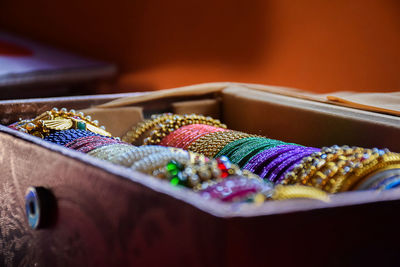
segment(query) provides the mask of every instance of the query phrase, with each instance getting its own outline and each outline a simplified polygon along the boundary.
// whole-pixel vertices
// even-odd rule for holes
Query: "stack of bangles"
[[[373,189],[384,190],[397,187],[400,183],[400,155],[386,150],[336,146],[321,149],[309,147],[230,130],[218,120],[198,115],[189,115],[161,114],[138,124],[121,139],[112,137],[97,121],[92,121],[90,117],[76,111],[63,109],[47,111],[35,118],[27,120],[21,120],[8,127],[39,137],[45,140],[133,170],[154,176],[167,181],[172,185],[186,187],[196,192],[205,198],[231,202],[250,202],[261,203],[268,199],[276,200],[298,198],[309,198],[325,201],[329,199],[328,194],[344,191]],[[141,142],[143,146],[134,146]]]
[[[178,148],[202,154],[208,158],[214,158],[227,157],[231,163],[237,165],[240,169],[248,171],[276,185],[303,185],[317,188],[329,193],[334,193],[355,190],[386,190],[400,186],[400,154],[391,152],[387,149],[368,149],[359,147],[339,146],[335,145],[330,147],[319,148],[309,147],[227,129],[226,125],[217,120],[198,115],[176,115],[168,113],[154,116],[150,119],[140,123],[132,128],[122,139],[126,142],[137,144],[142,139],[144,145],[158,145]]]

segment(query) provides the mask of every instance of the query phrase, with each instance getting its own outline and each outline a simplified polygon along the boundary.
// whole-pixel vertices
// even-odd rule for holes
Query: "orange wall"
[[[104,1],[94,0],[60,0],[56,1],[42,0],[17,0],[13,1],[0,1],[0,27],[87,55],[117,62],[121,67],[120,85],[126,90],[157,89],[210,81],[231,81],[252,82],[297,87],[319,92],[342,90],[385,91],[400,90],[400,0],[338,0],[330,1],[304,0],[300,1],[286,0],[199,0],[195,1],[129,0]]]

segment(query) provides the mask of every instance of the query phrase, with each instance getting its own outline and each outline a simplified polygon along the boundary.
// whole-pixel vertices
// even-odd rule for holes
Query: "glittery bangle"
[[[298,149],[298,146],[294,145],[280,145],[273,148],[266,150],[260,152],[250,159],[243,168],[257,174],[262,170],[262,167],[275,158],[281,154],[286,153],[294,149]]]
[[[210,125],[198,124],[193,124],[191,125],[187,125],[183,126],[169,134],[161,140],[160,145],[164,146],[175,147],[185,149],[192,143],[202,136],[215,132],[228,131],[224,128],[215,127]]]
[[[86,153],[90,151],[99,147],[113,144],[122,143],[122,142],[116,139],[100,136],[86,136],[88,137],[83,137],[76,139],[73,141],[66,144],[65,147],[76,150],[81,152]]]
[[[234,163],[242,167],[256,154],[259,152],[264,150],[268,150],[274,147],[285,144],[287,143],[278,140],[263,138],[265,139],[260,140],[256,140],[253,142],[248,142],[244,144],[229,157],[232,163]]]
[[[260,175],[260,177],[264,178],[268,178],[270,181],[274,182],[274,178],[277,176],[271,174],[274,172],[275,168],[277,168],[287,160],[289,159],[290,160],[294,159],[297,161],[298,157],[294,157],[299,154],[308,153],[307,148],[301,147],[296,148],[298,149],[294,149],[286,153],[280,155],[273,160],[268,164],[264,166],[262,171]],[[270,179],[269,175],[270,176],[272,177]],[[303,156],[300,157],[303,158]],[[309,153],[310,154],[313,152]]]
[[[246,137],[248,138],[243,138],[238,140],[232,141],[234,142],[229,143],[218,152],[215,157],[227,156],[228,158],[237,150],[244,144],[250,142],[259,141],[265,139],[262,137]]]
[[[305,148],[305,149],[280,163],[278,167],[274,169],[268,178],[269,180],[273,181],[278,184],[282,181],[284,177],[284,173],[291,168],[296,164],[304,157],[306,157],[310,155],[318,149],[315,148]]]
[[[235,131],[230,130],[226,131],[223,131],[211,133],[201,137],[189,145],[187,149],[191,151],[203,154],[210,158],[216,157],[216,154],[224,148],[228,144],[234,141],[239,140],[244,138],[255,137],[257,136]]]

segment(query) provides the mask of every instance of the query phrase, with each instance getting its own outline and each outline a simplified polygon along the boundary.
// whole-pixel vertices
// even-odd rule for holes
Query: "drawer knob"
[[[26,192],[25,199],[25,207],[28,224],[32,229],[37,229],[45,227],[49,225],[54,217],[55,211],[55,199],[51,191],[43,187],[29,187]]]

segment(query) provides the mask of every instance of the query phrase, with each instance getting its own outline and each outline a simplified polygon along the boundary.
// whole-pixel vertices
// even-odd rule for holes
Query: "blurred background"
[[[61,0],[57,1],[39,0],[2,0],[0,4],[0,26],[2,30],[81,55],[114,63],[118,66],[118,75],[111,84],[96,87],[95,93],[108,93],[162,89],[204,82],[227,81],[258,83],[294,87],[316,92],[347,91],[395,91],[400,89],[400,0],[337,0],[333,1],[303,0],[299,1],[283,0],[213,0],[191,1],[171,0],[167,1],[153,0],[141,1],[125,0],[109,1],[87,0]]]

